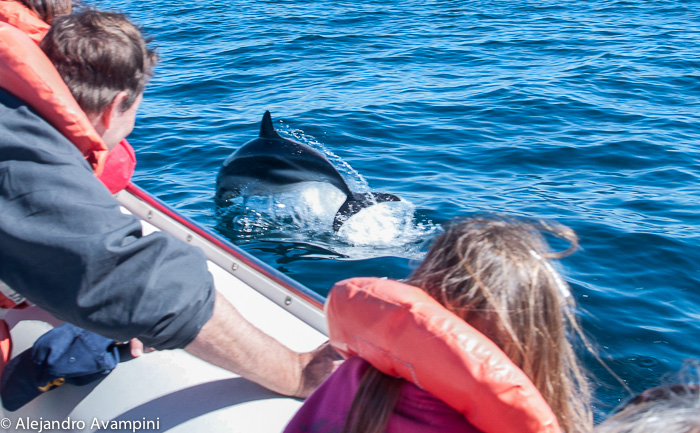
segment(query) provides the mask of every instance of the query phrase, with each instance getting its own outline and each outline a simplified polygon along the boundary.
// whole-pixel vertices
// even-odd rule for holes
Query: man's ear
[[[111,103],[107,106],[100,116],[100,120],[105,130],[109,129],[111,125],[113,120],[117,115],[123,111],[121,108],[123,105],[124,100],[128,97],[128,93],[125,91],[120,91],[115,97]]]

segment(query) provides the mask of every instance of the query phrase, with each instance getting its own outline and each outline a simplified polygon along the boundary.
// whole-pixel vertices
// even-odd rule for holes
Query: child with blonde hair
[[[330,295],[339,290],[343,291],[349,285],[361,288],[348,296],[348,304],[361,293],[362,286],[372,286],[371,291],[381,294],[383,286],[392,286],[391,290],[401,292],[421,289],[448,311],[449,317],[433,327],[435,339],[445,338],[456,321],[470,325],[480,337],[475,345],[462,334],[456,333],[455,351],[482,350],[485,342],[496,346],[512,364],[512,369],[503,363],[494,366],[475,363],[468,374],[483,375],[489,380],[502,380],[502,371],[520,370],[535,387],[530,394],[540,394],[557,420],[532,426],[504,424],[511,432],[544,431],[589,432],[592,428],[589,385],[569,337],[576,336],[586,341],[574,314],[576,305],[569,287],[555,269],[551,259],[564,258],[578,247],[577,235],[570,229],[562,225],[487,217],[462,220],[452,224],[436,240],[419,266],[402,286],[388,280],[358,278],[339,283]],[[359,357],[351,357],[310,397],[287,427],[286,432],[304,431],[349,433],[410,432],[474,432],[495,433],[492,420],[484,419],[510,416],[508,407],[500,413],[488,413],[491,408],[481,403],[480,387],[484,388],[483,401],[488,400],[486,386],[476,379],[477,392],[464,391],[464,396],[443,401],[425,390],[429,388],[441,394],[443,385],[431,388],[418,376],[420,367],[435,375],[452,375],[454,362],[444,362],[428,353],[430,340],[410,342],[418,360],[408,359],[393,349],[401,345],[406,321],[397,321],[399,325],[392,327],[386,340],[373,339],[357,327],[354,336],[346,338],[334,330],[364,312],[339,304],[327,306],[331,331],[331,344],[344,354],[383,353],[369,362]],[[385,372],[396,373],[375,360],[384,358],[398,366],[396,372],[406,364],[408,373],[399,378],[388,376],[375,367],[379,364]],[[568,242],[569,246],[564,252],[552,252],[542,233],[558,237]],[[388,314],[403,301],[391,298],[376,315]],[[506,402],[508,382],[492,386]],[[414,312],[424,301],[406,307],[407,315],[420,316]],[[523,408],[536,407],[524,398]],[[430,365],[422,368],[419,364],[426,359]],[[464,401],[474,402],[472,407],[464,407]]]

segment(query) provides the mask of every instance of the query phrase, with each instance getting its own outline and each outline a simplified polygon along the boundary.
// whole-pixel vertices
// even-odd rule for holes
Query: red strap
[[[12,347],[12,341],[10,332],[8,324],[4,320],[0,320],[0,376],[4,367],[9,361],[11,357]]]
[[[22,301],[22,302],[18,304],[2,294],[0,294],[0,309],[12,309],[10,308],[19,309],[23,309],[28,307],[29,305],[26,301]]]
[[[8,309],[12,308],[21,309],[25,308],[29,306],[29,304],[24,297],[19,294],[2,281],[0,281],[0,309]]]
[[[99,179],[109,190],[113,194],[124,189],[129,183],[135,169],[136,161],[135,152],[129,143],[124,139],[113,149],[109,153],[106,160],[104,170]]]

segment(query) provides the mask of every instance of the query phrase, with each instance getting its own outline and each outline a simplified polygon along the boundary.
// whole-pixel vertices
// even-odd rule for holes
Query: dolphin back
[[[322,153],[304,144],[284,138],[274,128],[270,112],[266,111],[261,122],[259,137],[246,143],[227,158],[217,175],[216,198],[221,204],[230,198],[245,194],[252,195],[268,195],[288,188],[299,182],[322,182],[329,183],[337,188],[350,198],[352,193],[343,177]]]

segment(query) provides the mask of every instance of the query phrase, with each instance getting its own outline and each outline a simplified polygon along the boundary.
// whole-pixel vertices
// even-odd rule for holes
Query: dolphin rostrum
[[[217,177],[216,188],[216,199],[218,204],[225,204],[228,199],[239,196],[268,195],[287,190],[300,182],[325,182],[331,184],[345,194],[347,198],[336,213],[333,224],[334,231],[338,231],[345,220],[365,208],[377,203],[396,201],[401,201],[397,196],[385,193],[358,193],[351,191],[343,177],[322,153],[306,145],[281,137],[274,128],[270,112],[266,111],[262,119],[259,137],[248,142],[233,153],[225,160]]]

